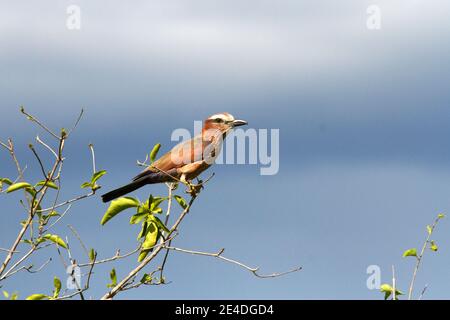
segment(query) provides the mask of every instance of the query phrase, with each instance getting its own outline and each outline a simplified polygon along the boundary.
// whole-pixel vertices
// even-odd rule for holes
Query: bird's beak
[[[247,121],[241,120],[235,120],[232,122],[232,126],[235,127],[246,125],[247,125]]]

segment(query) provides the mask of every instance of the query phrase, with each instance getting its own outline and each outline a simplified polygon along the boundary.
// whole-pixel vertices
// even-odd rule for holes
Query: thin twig
[[[75,283],[76,286],[81,300],[85,300],[84,295],[79,283],[78,282],[74,275],[77,265],[78,266],[76,262],[72,257],[69,240],[68,241],[68,237],[66,237],[66,243],[67,247],[66,249],[69,256],[69,259],[71,263],[72,267],[72,271],[70,275],[72,279],[73,283]]]
[[[47,180],[47,174],[46,172],[43,164],[42,161],[36,151],[33,145],[31,144],[29,144],[29,147],[32,151],[38,161],[42,172],[45,180],[46,178]]]
[[[61,203],[48,208],[43,209],[36,211],[41,213],[45,212],[52,211],[57,208],[59,208],[63,206],[71,204],[78,201],[92,196],[95,195],[95,192],[90,192],[90,193],[76,197],[72,199],[65,201]]]
[[[169,221],[171,211],[172,199],[172,194],[174,189],[174,185],[171,183],[167,183],[168,191],[168,201],[166,215],[164,225],[167,226]],[[163,281],[163,274],[165,266],[167,262],[168,256],[170,251],[166,250],[160,269],[159,267],[160,273],[160,281]],[[171,239],[168,243],[169,247],[171,244]]]
[[[83,289],[79,288],[79,287],[78,283],[77,285],[79,289],[76,292],[66,295],[57,298],[54,300],[64,300],[69,299],[77,295],[80,295],[84,299],[83,292],[87,291],[89,289],[90,285],[91,276],[93,273],[93,269],[96,264],[97,264],[96,261],[97,253],[94,253],[94,257],[93,262],[90,266],[90,268],[88,273],[88,277],[85,285]]]
[[[10,262],[14,254],[14,252],[21,241],[25,233],[33,222],[33,219],[45,196],[46,196],[48,189],[47,182],[52,181],[62,160],[63,162],[62,154],[64,147],[66,135],[63,131],[60,138],[58,137],[59,141],[58,154],[58,158],[53,165],[53,166],[44,183],[38,191],[34,194],[29,202],[30,206],[27,219],[23,225],[10,249],[10,251],[4,260],[0,268],[0,278]],[[11,140],[9,140],[11,149],[11,154],[16,163],[17,167],[18,167],[19,175],[23,175],[17,160],[15,157],[13,146]],[[38,123],[41,127],[46,128],[46,127],[34,118],[27,114],[34,122]],[[22,107],[22,112],[26,114],[23,108]]]
[[[420,254],[416,258],[416,265],[415,265],[412,277],[409,288],[408,296],[408,300],[412,300],[413,290],[417,274],[424,254],[428,244],[429,244],[431,236],[435,228],[441,217],[438,215],[433,224],[431,227],[431,229],[428,233],[427,237],[422,247]]]
[[[167,285],[171,283],[171,281],[167,282],[164,281],[160,278],[158,282],[155,282],[151,281],[150,283],[146,282],[139,282],[135,284],[134,283],[135,279],[136,281],[136,277],[134,277],[130,283],[125,286],[122,290],[123,291],[129,290],[131,289],[135,289],[143,285],[149,285],[154,286],[163,285]],[[153,271],[148,275],[152,278],[153,278],[153,276],[158,270],[159,272],[159,267],[158,269]]]
[[[395,269],[393,264],[392,266],[392,279],[393,295],[393,300],[396,300],[396,286]]]
[[[138,252],[141,248],[141,244],[139,244],[137,248],[127,253],[122,255],[120,254],[120,250],[117,250],[116,254],[113,256],[112,257],[101,260],[98,260],[94,263],[97,264],[101,264],[117,260],[125,258],[130,256]],[[81,263],[77,265],[80,267],[83,267],[90,266],[95,262],[90,261],[92,262],[85,263]]]
[[[426,284],[423,289],[418,299],[418,300],[422,300],[423,297],[428,287],[428,284]]]
[[[36,141],[42,145],[46,148],[53,154],[56,159],[58,159],[58,156],[55,151],[38,136],[36,136]]]
[[[0,141],[0,145],[2,146],[9,151],[10,151],[9,146],[8,148],[8,144],[7,146],[4,142]]]
[[[87,257],[90,258],[89,252],[87,248],[83,242],[80,236],[76,230],[73,226],[69,224],[68,227],[72,232],[78,240],[84,251]]]
[[[44,269],[52,260],[52,258],[50,258],[45,262],[37,269],[33,269],[33,265],[27,266],[23,266],[11,272],[6,276],[9,277],[23,270],[28,272],[31,273],[37,273]]]
[[[27,253],[26,253],[16,262],[6,271],[0,276],[0,281],[2,281],[9,277],[13,274],[17,272],[15,269],[21,264],[36,251],[43,249],[51,245],[50,243],[40,247],[35,245],[33,245]]]
[[[60,137],[57,135],[45,125],[36,118],[25,111],[24,107],[21,107],[20,110],[23,114],[27,116],[27,119],[33,122],[34,122],[48,133],[58,140],[60,140]]]
[[[167,209],[165,219],[164,225],[165,223],[166,227],[169,221],[171,211],[172,197],[173,191],[175,188],[175,186],[171,183],[166,183],[166,185],[168,188],[168,198]]]
[[[0,251],[6,252],[10,252],[10,250],[5,248],[0,248]],[[16,251],[18,250],[14,251],[14,253],[20,253],[20,251]]]
[[[82,108],[78,117],[74,125],[69,131],[67,135],[68,137],[78,125],[83,115],[84,111],[84,109]]]
[[[301,267],[297,267],[285,272],[268,274],[266,275],[258,273],[259,267],[255,267],[253,268],[246,265],[238,261],[222,256],[224,250],[223,248],[216,253],[212,253],[197,251],[182,249],[177,247],[173,247],[165,246],[166,249],[176,251],[197,255],[209,256],[217,258],[239,266],[253,273],[256,277],[261,278],[272,278],[282,276],[291,273],[299,271],[303,268]]]
[[[117,250],[114,256],[100,260],[96,260],[95,264],[102,264],[121,259],[126,258],[136,253],[143,247],[140,243],[136,248],[129,252],[125,254],[120,255],[120,249]],[[166,242],[171,240],[177,236],[175,232],[170,238],[166,239],[164,243],[161,243],[154,246],[153,249],[157,247],[163,246]],[[91,262],[83,263],[78,264],[79,267],[83,267],[90,266],[93,264],[92,260]]]
[[[72,205],[70,203],[69,205],[63,213],[44,231],[42,232],[44,233],[48,231],[58,223],[67,213],[68,212],[70,211]]]
[[[92,160],[92,164],[93,172],[94,174],[98,171],[96,171],[96,166],[95,155],[94,148],[92,143],[90,143],[89,146],[91,152]]]
[[[22,170],[18,161],[15,154],[13,141],[12,140],[10,137],[8,140],[8,145],[0,141],[0,143],[3,147],[7,149],[11,156],[18,172],[19,176],[19,180],[23,179],[23,170]]]

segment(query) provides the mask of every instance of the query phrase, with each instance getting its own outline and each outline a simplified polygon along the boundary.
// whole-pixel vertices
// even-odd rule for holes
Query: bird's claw
[[[194,184],[190,183],[192,182],[187,182],[187,188],[186,193],[187,193],[194,197],[197,196],[204,187],[202,181],[200,180],[197,181],[200,183]]]

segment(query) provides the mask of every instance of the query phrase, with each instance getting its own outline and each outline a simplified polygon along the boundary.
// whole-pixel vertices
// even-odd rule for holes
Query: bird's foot
[[[203,182],[200,180],[199,179],[197,184],[193,184],[192,182],[188,181],[187,184],[187,188],[186,193],[190,194],[192,197],[196,197],[204,187],[203,186]]]

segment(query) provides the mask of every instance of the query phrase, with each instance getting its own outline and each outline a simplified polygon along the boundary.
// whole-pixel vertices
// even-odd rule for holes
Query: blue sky
[[[123,293],[120,298],[160,299],[169,298],[379,299],[380,293],[366,289],[366,267],[373,264],[381,266],[382,282],[389,282],[392,263],[396,267],[399,286],[406,291],[414,261],[400,258],[404,249],[420,246],[426,235],[425,227],[439,212],[449,212],[450,153],[448,146],[450,107],[449,81],[450,33],[448,1],[311,1],[247,1],[243,3],[194,1],[136,1],[131,4],[114,1],[42,1],[37,5],[22,1],[0,2],[0,104],[2,112],[0,138],[14,137],[21,161],[29,166],[30,181],[39,179],[38,167],[26,146],[36,133],[46,137],[17,112],[20,104],[53,127],[70,126],[82,106],[86,115],[67,147],[63,195],[68,198],[82,193],[78,186],[91,174],[88,143],[95,143],[98,167],[109,171],[102,181],[105,190],[120,185],[138,172],[135,161],[143,158],[155,142],[162,142],[164,151],[171,147],[170,134],[174,128],[192,128],[194,121],[224,110],[249,121],[251,128],[280,128],[280,172],[274,176],[260,176],[258,165],[231,165],[212,168],[216,174],[193,208],[175,245],[213,252],[225,246],[227,255],[270,273],[301,265],[305,270],[282,278],[261,280],[236,267],[211,258],[172,254],[165,276],[173,283],[163,287],[148,287]],[[101,257],[112,256],[118,247],[125,251],[134,247],[137,229],[129,225],[127,212],[102,227],[98,224],[106,207],[97,196],[76,205],[57,230],[60,235],[71,235],[65,224],[74,224],[88,246],[97,248]],[[443,219],[434,236],[441,249],[435,254],[428,251],[417,279],[417,291],[429,283],[426,298],[448,299],[450,251],[449,222]],[[31,261],[37,265],[50,256],[55,258],[44,272],[37,274],[22,273],[4,284],[6,291],[18,290],[22,297],[41,290],[51,291],[53,274],[65,279],[64,270],[53,249],[45,249]],[[1,195],[0,247],[9,247],[22,217],[17,195]],[[134,258],[96,269],[91,296],[98,299],[106,290],[109,270],[114,266],[122,278],[136,263]],[[72,3],[81,7],[81,30],[71,32],[65,27],[66,7]],[[366,8],[373,3],[382,9],[382,30],[371,31],[366,28]],[[14,176],[14,169],[6,152],[0,153],[0,176]],[[149,192],[159,194],[165,191],[161,186],[150,186],[134,194],[144,199]]]

